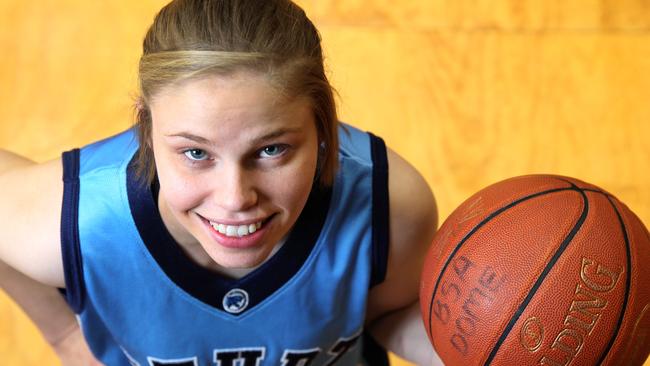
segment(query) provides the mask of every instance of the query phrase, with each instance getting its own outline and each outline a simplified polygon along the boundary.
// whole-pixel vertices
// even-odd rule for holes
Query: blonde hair
[[[338,152],[337,115],[333,89],[325,74],[319,33],[302,9],[288,0],[174,0],[163,8],[156,16],[144,39],[142,56],[139,65],[140,95],[136,104],[136,128],[140,144],[135,160],[137,173],[149,183],[154,180],[156,171],[151,140],[152,121],[149,106],[154,96],[164,88],[183,81],[215,74],[223,75],[242,70],[264,73],[281,94],[290,97],[306,96],[311,104],[316,123],[320,145],[318,179],[322,185],[331,186],[337,166]]]

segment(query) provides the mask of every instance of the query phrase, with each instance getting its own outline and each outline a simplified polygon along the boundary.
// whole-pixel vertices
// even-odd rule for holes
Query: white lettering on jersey
[[[322,350],[321,348],[312,348],[314,349],[300,350],[285,350],[282,359],[282,366],[309,366]]]
[[[262,346],[257,348],[247,348],[225,349],[214,350],[214,361],[216,366],[260,366],[265,357],[266,349]]]
[[[198,357],[193,357],[178,359],[162,359],[151,357],[147,357],[147,360],[150,366],[164,366],[168,365],[181,366],[198,366]]]

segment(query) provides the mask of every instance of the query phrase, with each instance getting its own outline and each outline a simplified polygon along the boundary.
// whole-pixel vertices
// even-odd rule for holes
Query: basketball
[[[640,219],[623,203],[602,189],[574,178],[550,175],[528,175],[505,180],[483,189],[461,204],[440,227],[427,254],[421,278],[420,295],[421,314],[431,343],[446,365],[642,365],[650,350],[650,235]]]

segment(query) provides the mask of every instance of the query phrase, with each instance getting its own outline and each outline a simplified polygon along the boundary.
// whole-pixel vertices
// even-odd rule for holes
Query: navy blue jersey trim
[[[365,361],[367,365],[376,366],[388,366],[390,365],[388,356],[387,352],[368,332],[364,332],[362,337],[363,347],[362,356]]]
[[[368,133],[370,137],[371,153],[373,164],[372,201],[372,262],[371,287],[383,282],[386,274],[389,249],[389,203],[388,180],[388,170],[387,151],[384,141],[371,133]]]
[[[282,248],[257,269],[240,279],[231,279],[202,267],[192,261],[180,248],[164,225],[154,198],[156,187],[151,187],[136,179],[132,160],[127,171],[127,188],[131,212],[140,235],[147,248],[160,267],[173,282],[194,297],[205,303],[223,311],[223,298],[231,289],[242,289],[249,295],[248,305],[244,311],[230,315],[237,316],[242,315],[264,300],[286,283],[302,266],[311,252],[319,236],[327,214],[331,197],[331,189],[322,189],[315,185],[303,211]]]
[[[64,152],[62,156],[64,189],[61,216],[61,226],[60,230],[63,267],[66,287],[64,294],[67,302],[75,313],[79,313],[83,310],[84,303],[85,285],[83,279],[83,270],[82,259],[80,251],[80,245],[78,221],[79,199],[79,192],[80,188],[79,177],[79,159],[80,153],[79,149],[75,149],[68,152]]]

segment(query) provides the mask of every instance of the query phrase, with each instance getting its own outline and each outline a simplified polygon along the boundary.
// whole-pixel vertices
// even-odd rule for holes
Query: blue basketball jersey
[[[315,184],[305,207],[282,247],[257,269],[240,279],[229,279],[197,265],[184,254],[164,226],[157,208],[156,189],[142,183],[134,174],[133,157],[139,146],[133,130],[63,154],[64,176],[64,197],[61,227],[67,300],[76,313],[89,346],[98,359],[108,365],[151,365],[286,366],[379,364],[361,355],[365,353],[386,362],[385,353],[367,352],[372,342],[364,337],[366,301],[370,288],[384,279],[388,252],[388,198],[386,149],[381,139],[346,125],[339,127],[339,168],[332,188],[323,188]]]

